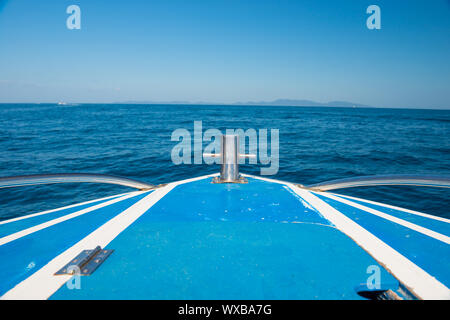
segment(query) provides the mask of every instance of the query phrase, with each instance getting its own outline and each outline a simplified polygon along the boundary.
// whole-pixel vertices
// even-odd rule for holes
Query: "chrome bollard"
[[[251,155],[239,154],[239,135],[221,135],[221,154],[204,154],[204,156],[215,157],[221,157],[221,163],[220,176],[213,178],[213,183],[247,183],[247,179],[246,179],[239,174],[239,159],[243,157],[249,158],[252,157],[256,157],[256,155]]]

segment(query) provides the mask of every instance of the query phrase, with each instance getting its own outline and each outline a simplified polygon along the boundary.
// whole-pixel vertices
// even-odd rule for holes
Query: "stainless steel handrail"
[[[389,186],[398,185],[421,186],[450,188],[450,176],[422,175],[374,175],[372,176],[363,176],[351,178],[332,180],[306,186],[304,187],[306,188],[318,191],[326,191],[338,189],[367,186],[383,186],[381,185]]]
[[[31,175],[17,176],[0,178],[0,188],[5,188],[36,185],[46,184],[67,183],[100,183],[120,185],[138,189],[141,190],[146,190],[154,188],[156,187],[150,184],[126,178],[109,175],[99,174],[73,173],[65,173],[61,174],[53,174]]]

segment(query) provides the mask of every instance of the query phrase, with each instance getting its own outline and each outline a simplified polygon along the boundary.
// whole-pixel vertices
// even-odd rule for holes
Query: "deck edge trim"
[[[425,235],[429,237],[443,242],[450,245],[450,237],[440,233],[408,221],[388,214],[380,211],[351,201],[346,199],[343,199],[334,195],[328,194],[325,192],[318,193],[333,200],[334,200],[364,211],[381,218],[397,224],[415,231]]]
[[[8,243],[24,237],[33,233],[43,230],[47,228],[63,222],[77,217],[99,209],[116,203],[136,196],[143,193],[147,192],[149,191],[135,191],[137,192],[132,192],[125,195],[87,208],[67,214],[63,216],[47,221],[25,229],[21,230],[0,238],[0,246],[4,245]]]
[[[381,264],[397,278],[401,282],[405,285],[418,297],[422,299],[450,299],[450,291],[446,286],[387,244],[364,228],[325,202],[309,191],[298,187],[292,184],[287,184],[290,188],[314,206],[342,232],[348,236],[373,257],[377,262]]]
[[[450,219],[429,214],[396,206],[378,202],[366,199],[359,198],[351,196],[334,193],[328,193],[339,197],[346,198],[350,200],[355,200],[368,203],[369,204],[377,205],[383,207],[396,210],[403,212],[408,213],[427,218],[436,220],[447,223],[450,223]]]
[[[0,225],[1,225],[22,220],[51,213],[68,209],[78,206],[89,204],[94,202],[107,200],[112,198],[124,196],[130,193],[131,192],[126,192],[128,193],[125,193],[109,196],[103,198],[95,199],[79,203],[77,203],[65,206],[40,212],[30,214],[5,220],[0,221]]]

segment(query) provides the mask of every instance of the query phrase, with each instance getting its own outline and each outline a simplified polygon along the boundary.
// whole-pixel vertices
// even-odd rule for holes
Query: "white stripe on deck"
[[[83,250],[87,250],[92,249],[99,245],[104,248],[122,232],[160,200],[170,191],[178,185],[196,181],[215,176],[218,174],[214,174],[205,176],[174,182],[157,189],[130,207],[107,222],[70,248],[65,251],[56,257],[47,264],[4,294],[0,299],[21,300],[40,300],[47,299],[57,291],[68,280],[73,276],[67,275],[61,275],[55,276],[54,274]]]
[[[327,193],[325,192],[319,194],[334,200],[356,208],[377,216],[387,220],[398,224],[425,235],[432,238],[439,240],[447,244],[450,244],[450,237],[410,222],[399,218],[365,206]]]
[[[45,211],[32,214],[29,214],[24,216],[13,218],[6,220],[0,221],[0,225],[9,223],[38,216],[47,214],[72,208],[78,206],[80,206],[92,203],[98,201],[106,200],[115,197],[123,196],[124,195],[128,193],[125,193],[123,194],[114,195],[102,198],[74,204],[63,207],[58,208]]]
[[[37,225],[14,233],[4,237],[0,238],[0,246],[33,233],[44,229],[57,224],[82,215],[98,209],[102,208],[127,199],[149,191],[135,191],[127,194],[121,197],[110,200],[75,212],[70,214],[65,215]]]
[[[254,178],[255,179],[264,181],[278,184],[285,185],[292,184],[292,183],[284,181],[273,179],[268,178],[260,176],[251,175],[247,174],[240,174],[244,177]]]
[[[352,239],[388,270],[414,294],[421,299],[450,299],[450,291],[446,286],[408,259],[378,238],[349,218],[307,190],[298,187],[292,184],[287,184],[291,189],[318,210],[322,215],[336,226],[340,230]]]
[[[346,195],[337,194],[333,193],[326,193],[329,194],[335,195],[337,196],[355,200],[372,204],[391,209],[397,210],[403,212],[412,214],[432,219],[447,223],[450,223],[450,220],[445,218],[428,214],[412,210],[399,207],[382,203],[377,202],[365,199],[362,199]]]

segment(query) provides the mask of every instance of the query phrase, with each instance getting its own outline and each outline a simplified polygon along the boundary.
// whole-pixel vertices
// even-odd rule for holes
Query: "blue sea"
[[[178,128],[184,128],[193,133],[194,121],[202,121],[203,129],[216,128],[223,131],[227,128],[279,129],[280,153],[279,171],[273,178],[307,184],[333,179],[376,174],[427,174],[450,175],[450,110],[386,109],[363,108],[244,106],[96,104],[66,105],[46,104],[0,104],[0,177],[41,173],[87,172],[118,175],[157,184],[218,172],[218,165],[174,165],[171,160],[171,150],[178,143],[171,140],[171,133]],[[126,187],[90,184],[68,184],[0,189],[0,220],[10,218],[128,191]],[[346,189],[339,192],[450,218],[450,189],[406,187],[366,187],[355,189]],[[240,171],[259,175],[259,165],[243,165]]]

